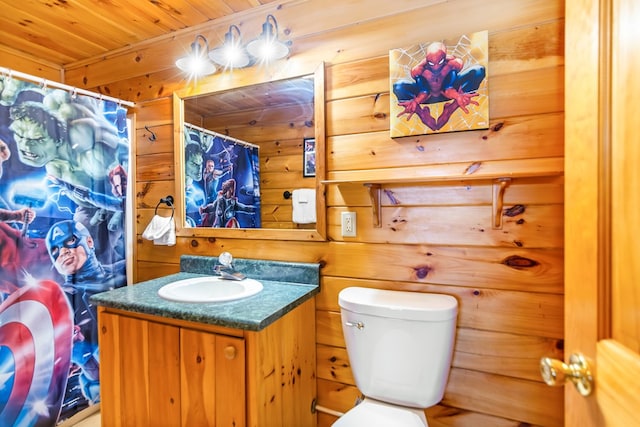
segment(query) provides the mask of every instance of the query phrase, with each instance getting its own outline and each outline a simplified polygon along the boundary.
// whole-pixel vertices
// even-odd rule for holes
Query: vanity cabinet
[[[170,426],[299,427],[316,427],[316,416],[310,411],[316,394],[315,319],[315,302],[311,298],[260,331],[254,331],[211,325],[99,306],[101,393],[101,416],[103,426]]]

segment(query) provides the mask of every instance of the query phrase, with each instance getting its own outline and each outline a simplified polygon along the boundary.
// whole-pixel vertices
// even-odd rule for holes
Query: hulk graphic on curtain
[[[0,318],[0,425],[18,426],[53,426],[80,410],[99,402],[99,357],[96,310],[89,300],[91,294],[126,285],[124,225],[129,148],[126,110],[117,104],[3,77],[0,81],[0,139],[4,145],[0,183]],[[28,332],[20,335],[21,341],[3,327],[10,318],[10,323]],[[30,362],[28,366],[16,364],[18,360]],[[56,289],[64,298],[55,298]],[[1,215],[3,211],[14,215]]]

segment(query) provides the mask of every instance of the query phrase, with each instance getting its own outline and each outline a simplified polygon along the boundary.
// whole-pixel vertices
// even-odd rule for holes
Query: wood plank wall
[[[502,230],[491,229],[491,181],[466,181],[385,185],[382,200],[382,228],[373,228],[369,197],[362,185],[327,186],[328,242],[287,242],[214,238],[179,238],[175,247],[157,247],[140,237],[160,197],[174,193],[171,93],[186,84],[171,65],[193,36],[182,36],[102,57],[90,63],[70,64],[65,71],[66,83],[138,102],[136,114],[136,278],[145,280],[177,271],[180,254],[214,255],[229,249],[236,257],[322,262],[322,291],[317,300],[318,405],[338,411],[348,411],[359,394],[353,380],[340,327],[337,293],[351,285],[452,294],[459,300],[460,308],[453,366],[443,402],[427,411],[431,427],[472,427],[562,426],[564,413],[562,389],[550,389],[539,380],[538,361],[542,355],[563,358],[563,177],[516,178],[505,193],[505,207],[523,205],[524,213],[506,220]],[[564,3],[560,0],[456,0],[431,2],[372,0],[357,2],[327,1],[298,1],[260,11],[276,14],[281,25],[290,28],[295,49],[290,62],[327,62],[327,172],[494,160],[515,160],[522,170],[528,170],[528,160],[563,156]],[[388,49],[487,29],[489,33],[490,130],[391,140],[389,136]],[[346,210],[357,212],[357,238],[342,238],[339,233],[339,214]],[[317,425],[328,427],[336,418],[320,411]],[[260,25],[263,15],[238,16],[246,23]],[[512,257],[530,260],[529,267],[508,262]],[[157,139],[151,142],[147,128],[155,132]]]

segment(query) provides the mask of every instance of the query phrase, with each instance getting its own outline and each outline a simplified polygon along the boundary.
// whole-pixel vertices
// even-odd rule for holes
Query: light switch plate
[[[341,212],[341,233],[343,237],[356,237],[356,212]]]

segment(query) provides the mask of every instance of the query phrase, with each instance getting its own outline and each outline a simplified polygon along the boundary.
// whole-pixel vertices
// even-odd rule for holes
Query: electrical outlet
[[[342,212],[341,217],[341,233],[343,237],[356,237],[356,212]]]

